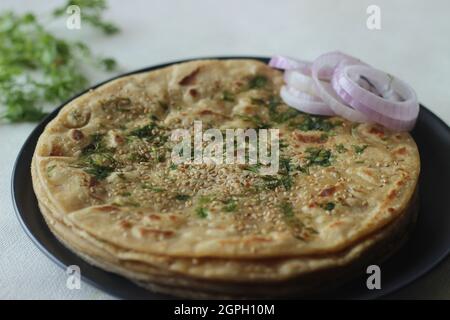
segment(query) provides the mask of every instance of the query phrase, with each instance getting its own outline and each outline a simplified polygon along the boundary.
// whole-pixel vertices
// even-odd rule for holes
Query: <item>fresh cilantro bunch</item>
[[[21,16],[11,12],[0,13],[0,116],[12,122],[37,121],[47,114],[41,108],[47,103],[63,101],[85,88],[89,83],[82,66],[87,64],[110,71],[116,67],[116,62],[110,58],[100,58],[93,55],[90,50],[84,43],[67,41],[56,37],[44,28],[35,15],[28,13]],[[118,29],[113,24],[102,22],[100,14],[106,7],[105,1],[95,0],[80,0],[78,1],[69,1],[67,5],[74,4],[79,5],[82,11],[82,20],[88,22],[108,34],[115,33]],[[55,15],[60,15],[65,12],[65,7],[55,10]],[[86,10],[87,17],[83,16]],[[96,19],[95,23],[89,22]]]

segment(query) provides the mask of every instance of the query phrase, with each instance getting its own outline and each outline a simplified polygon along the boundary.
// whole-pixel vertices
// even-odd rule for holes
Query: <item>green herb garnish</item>
[[[208,210],[202,207],[198,207],[200,208],[197,208],[195,212],[196,212],[197,216],[199,216],[201,218],[206,218],[208,215]]]
[[[317,165],[325,167],[327,167],[331,165],[330,161],[331,159],[331,151],[326,149],[320,148],[307,148],[306,151],[308,154],[307,158],[309,166],[313,165]]]
[[[173,163],[171,163],[169,167],[170,170],[176,170],[177,169],[177,165]]]
[[[266,86],[268,82],[268,80],[266,76],[262,75],[256,75],[250,79],[248,84],[250,89],[260,89]]]
[[[260,177],[263,181],[263,185],[266,189],[273,190],[277,188],[278,187],[283,186],[286,190],[290,190],[292,186],[292,177],[288,175],[279,177],[280,176],[272,176],[269,175],[265,176]]]
[[[155,133],[155,129],[157,128],[157,125],[153,122],[149,124],[139,128],[133,130],[128,134],[131,136],[135,136],[142,139],[145,138],[153,138]]]
[[[176,194],[174,198],[179,201],[186,201],[190,199],[191,197],[190,195],[184,194]]]
[[[271,127],[266,123],[257,115],[239,115],[240,118],[245,121],[250,122],[252,123],[256,130],[257,129],[267,129]]]
[[[227,212],[232,212],[236,211],[237,207],[237,202],[233,199],[231,198],[224,201],[223,200],[224,205],[223,210]]]
[[[354,145],[352,146],[356,154],[361,155],[365,150],[368,146],[369,145],[364,145],[360,146],[356,145]]]
[[[258,163],[254,165],[245,165],[247,166],[243,169],[246,171],[252,172],[253,173],[258,174],[261,167],[261,165],[262,164]]]
[[[335,146],[337,152],[339,153],[343,153],[347,151],[348,151],[343,144],[338,144],[337,146],[336,144],[336,148]]]
[[[104,144],[103,145],[103,140],[104,134],[97,134],[99,133],[91,135],[91,142],[86,146],[82,149],[82,155],[87,156],[95,153],[100,152],[106,151],[106,148]]]
[[[333,202],[329,202],[327,203],[322,205],[322,208],[327,211],[331,211],[335,208],[335,204]]]
[[[43,25],[34,14],[28,13],[21,15],[10,12],[5,12],[0,15],[0,104],[6,108],[1,116],[12,122],[37,121],[43,118],[47,113],[43,111],[42,106],[50,103],[63,101],[85,88],[88,84],[85,68],[79,68],[86,64],[109,70],[114,69],[116,62],[110,58],[101,59],[93,55],[85,44],[80,42],[70,42],[56,37],[45,29]],[[89,17],[89,8],[98,7],[97,13],[106,8],[103,1],[75,1],[82,9],[83,21],[87,21],[86,12]],[[66,5],[63,9],[58,9],[58,13],[65,14]],[[101,21],[96,17],[96,22]]]
[[[318,116],[305,115],[305,117],[298,127],[301,131],[312,131],[312,130],[328,132],[329,131],[338,125],[340,125],[338,123],[334,123],[329,120],[326,118]]]
[[[97,179],[98,180],[102,180],[108,177],[114,170],[114,168],[109,166],[96,164],[95,163],[91,163],[90,167],[84,169],[85,172],[91,175]]]
[[[231,92],[227,91],[223,91],[222,96],[222,100],[229,102],[234,102],[235,100],[234,96]]]
[[[283,201],[280,205],[280,208],[284,216],[284,217],[288,218],[292,218],[294,216],[293,207],[291,203],[287,201]]]

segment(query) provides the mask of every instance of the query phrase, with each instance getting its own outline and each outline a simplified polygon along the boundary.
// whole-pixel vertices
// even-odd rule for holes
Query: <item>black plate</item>
[[[417,279],[428,272],[448,255],[450,246],[450,200],[448,184],[450,180],[450,129],[446,124],[426,108],[421,106],[418,122],[412,134],[419,148],[422,162],[420,182],[420,211],[417,225],[408,243],[394,256],[381,266],[382,274],[382,290],[367,290],[364,275],[347,284],[327,297],[366,299],[377,298],[393,292]],[[50,259],[63,268],[69,265],[77,265],[81,268],[83,280],[117,297],[129,299],[163,299],[167,297],[143,289],[122,277],[92,266],[85,262],[59,243],[49,230],[39,210],[32,186],[30,169],[32,156],[38,139],[47,123],[54,118],[67,101],[45,118],[32,132],[21,149],[15,164],[12,177],[12,196],[18,218],[29,237]],[[168,63],[131,72],[126,75],[153,70],[172,64]],[[267,58],[247,57],[267,62]],[[232,57],[226,57],[218,59],[228,59]]]

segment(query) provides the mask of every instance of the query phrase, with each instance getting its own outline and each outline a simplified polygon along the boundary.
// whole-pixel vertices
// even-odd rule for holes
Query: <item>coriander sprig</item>
[[[43,25],[34,14],[30,13],[19,15],[12,12],[0,13],[0,106],[6,108],[0,112],[0,116],[12,122],[37,121],[43,118],[47,114],[41,107],[49,103],[63,101],[87,87],[89,83],[83,67],[87,63],[95,67],[111,71],[117,66],[113,58],[100,58],[93,55],[85,43],[66,41],[55,36],[45,29]],[[83,10],[87,8],[87,16],[99,18],[100,11],[106,8],[105,1],[84,1],[68,1],[71,3],[80,5]]]

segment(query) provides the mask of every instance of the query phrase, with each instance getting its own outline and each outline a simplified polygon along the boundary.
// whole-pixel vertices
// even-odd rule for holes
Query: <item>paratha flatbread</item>
[[[38,199],[49,213],[46,218],[64,226],[57,236],[67,243],[90,241],[94,247],[114,258],[107,262],[113,265],[125,262],[145,263],[169,276],[232,281],[282,281],[324,269],[351,264],[384,239],[405,234],[406,228],[389,227],[401,221],[412,221],[411,207],[420,169],[420,162],[417,147],[409,134],[392,132],[375,124],[356,124],[337,117],[325,118],[301,114],[283,104],[278,95],[283,80],[280,72],[254,60],[204,60],[185,63],[150,72],[124,77],[104,85],[70,102],[45,129],[38,142],[33,161],[33,181]],[[189,164],[173,165],[170,156],[173,145],[169,138],[171,131],[178,128],[191,128],[195,120],[201,120],[205,128],[278,128],[281,137],[280,170],[277,175],[268,177],[262,174],[258,166],[235,164]],[[88,256],[84,248],[75,246],[76,250]],[[385,245],[386,254],[392,251]]]

